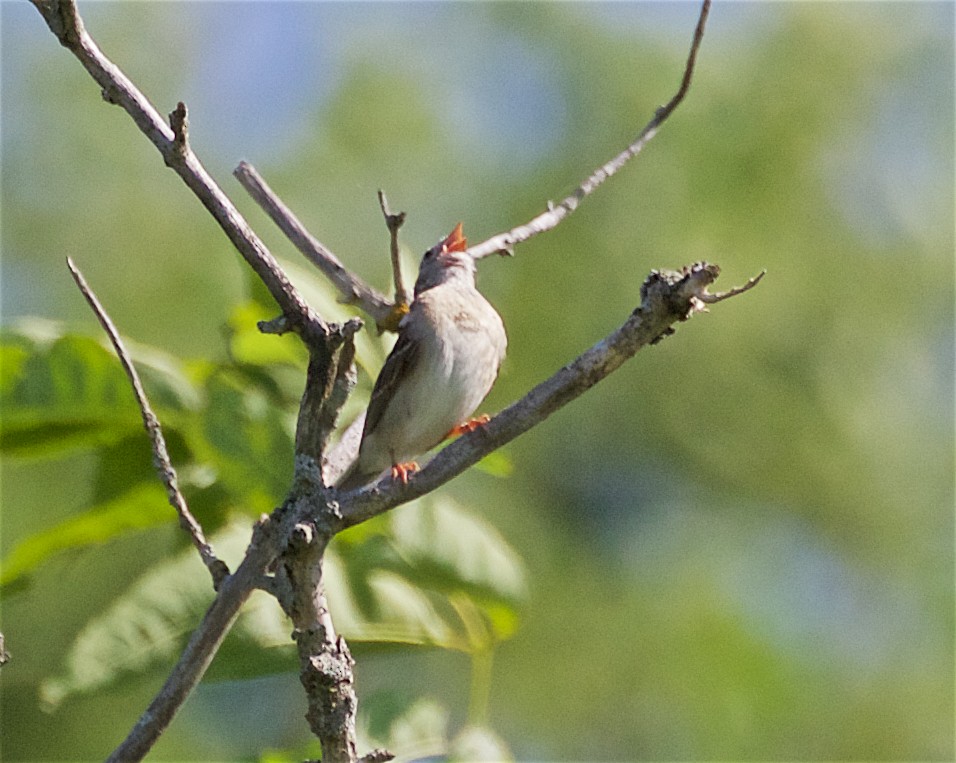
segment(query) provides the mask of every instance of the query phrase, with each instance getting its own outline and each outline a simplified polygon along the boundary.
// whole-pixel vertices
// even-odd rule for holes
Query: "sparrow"
[[[476,288],[474,259],[466,253],[467,245],[460,222],[444,240],[424,253],[409,310],[399,324],[397,340],[376,381],[370,399],[357,459],[337,485],[340,490],[352,489],[391,468],[393,476],[407,483],[408,476],[419,467],[410,460],[424,453],[451,435],[468,431],[487,421],[487,417],[466,421],[490,391],[505,355],[507,339],[500,315]]]

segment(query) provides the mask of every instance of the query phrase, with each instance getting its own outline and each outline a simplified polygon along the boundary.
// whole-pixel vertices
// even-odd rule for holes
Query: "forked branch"
[[[326,276],[339,292],[344,302],[357,305],[380,326],[386,324],[393,309],[392,303],[383,295],[347,269],[333,252],[308,231],[291,209],[278,197],[254,167],[243,160],[232,173],[244,188],[302,254]]]

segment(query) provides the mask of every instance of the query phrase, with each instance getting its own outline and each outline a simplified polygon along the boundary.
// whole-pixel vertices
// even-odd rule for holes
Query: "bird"
[[[373,479],[390,467],[392,476],[405,483],[418,467],[412,460],[439,444],[446,437],[468,431],[488,421],[488,416],[468,419],[491,390],[506,352],[507,338],[501,316],[477,289],[475,260],[467,253],[467,242],[459,222],[450,234],[423,255],[410,308],[398,326],[398,338],[373,386],[357,459],[336,485],[339,490],[350,490]]]

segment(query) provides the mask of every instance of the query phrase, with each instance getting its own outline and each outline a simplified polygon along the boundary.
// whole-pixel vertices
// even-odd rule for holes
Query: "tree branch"
[[[293,637],[296,642],[300,661],[300,679],[308,698],[307,719],[311,729],[321,742],[324,763],[354,763],[357,757],[356,732],[356,713],[357,701],[354,689],[353,660],[344,639],[337,637],[328,608],[323,583],[323,554],[332,535],[321,530],[314,521],[306,520],[295,524],[285,552],[279,561],[279,569],[288,579],[291,594],[286,611],[294,623]]]
[[[689,88],[710,7],[712,0],[703,0],[692,43],[679,88],[673,97],[665,105],[658,108],[653,117],[629,146],[616,156],[593,172],[574,192],[556,205],[549,202],[548,209],[527,223],[495,236],[468,249],[468,253],[477,260],[496,253],[513,254],[514,246],[555,227],[566,217],[576,210],[580,203],[642,150],[645,145],[655,136],[660,126],[683,100]]]
[[[380,205],[390,237],[390,255],[392,267],[394,284],[394,301],[396,306],[402,306],[401,313],[406,313],[411,300],[402,278],[398,237],[398,233],[406,218],[406,212],[391,213],[384,191],[380,189],[378,195]]]
[[[74,280],[110,339],[131,384],[152,448],[154,465],[166,489],[169,503],[178,514],[180,526],[188,532],[204,563],[212,576],[214,587],[218,589],[221,582],[229,573],[228,566],[217,558],[210,544],[206,541],[202,528],[189,509],[185,499],[179,489],[177,475],[170,459],[161,426],[151,407],[137,372],[114,324],[72,259],[68,257],[67,263]]]
[[[387,323],[394,307],[386,297],[349,271],[334,254],[311,234],[286,204],[282,202],[252,165],[243,160],[232,173],[242,186],[302,254],[325,275],[341,294],[344,301],[349,304],[356,304],[381,327]]]
[[[271,520],[266,518],[255,527],[250,545],[242,562],[234,573],[225,578],[198,628],[193,633],[179,660],[160,691],[124,740],[107,759],[107,763],[129,763],[143,759],[166,729],[179,709],[201,679],[235,620],[242,605],[259,585],[268,567],[275,558],[280,535]]]
[[[117,66],[104,55],[86,31],[73,0],[31,0],[61,44],[75,55],[102,89],[104,99],[123,108],[159,151],[167,165],[176,171],[219,224],[230,240],[266,286],[293,326],[310,345],[322,339],[328,333],[325,324],[307,305],[269,251],[202,165],[188,144],[186,108],[181,102],[171,115],[172,128],[165,122],[153,106]]]
[[[641,288],[642,301],[623,325],[482,426],[462,436],[443,449],[405,484],[387,476],[372,484],[339,496],[341,520],[338,530],[360,523],[402,504],[431,492],[479,461],[483,457],[532,428],[613,372],[643,347],[654,344],[674,332],[673,324],[689,319],[695,313],[704,311],[717,295],[724,299],[752,288],[760,278],[752,279],[749,285],[721,295],[707,293],[707,287],[716,280],[720,269],[714,264],[698,263],[681,271],[652,272]]]
[[[332,331],[324,345],[312,350],[306,376],[306,381],[298,413],[295,440],[295,452],[298,457],[307,457],[315,465],[321,464],[328,439],[334,431],[340,411],[354,387],[356,379],[353,336],[361,328],[362,322],[356,317],[343,325],[333,324]]]
[[[743,285],[739,287],[735,287],[725,292],[721,292],[714,294],[704,293],[698,298],[705,304],[715,304],[748,291],[757,285],[763,278],[768,271],[763,270],[756,276],[751,278]]]

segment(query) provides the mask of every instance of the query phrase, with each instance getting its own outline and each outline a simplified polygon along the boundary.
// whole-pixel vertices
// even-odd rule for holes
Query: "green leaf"
[[[516,604],[524,601],[527,594],[525,573],[521,560],[496,529],[449,498],[441,495],[432,495],[392,513],[391,524],[396,551],[409,565],[409,573],[417,582],[444,591],[463,591],[498,604]]]
[[[467,643],[456,629],[453,614],[441,610],[442,602],[398,574],[379,568],[370,569],[365,578],[358,579],[362,588],[372,600],[372,606],[362,606],[353,594],[353,585],[356,581],[346,576],[346,567],[331,548],[326,555],[324,574],[330,611],[339,631],[347,640],[374,643],[398,643],[466,650]],[[374,614],[367,614],[370,608]]]
[[[500,449],[490,453],[479,461],[475,466],[476,469],[495,477],[502,478],[510,477],[514,470],[514,465],[507,453]]]
[[[24,578],[57,553],[90,545],[104,543],[125,533],[173,521],[176,515],[167,502],[164,489],[158,483],[136,485],[114,500],[99,505],[24,539],[9,552],[0,565],[0,584],[3,588],[24,582]]]
[[[292,476],[294,416],[276,406],[270,398],[259,390],[247,388],[227,367],[219,367],[205,382],[207,405],[198,424],[185,430],[189,446],[196,460],[211,467],[236,504],[252,514],[272,511],[287,490]]]
[[[517,604],[526,591],[522,563],[493,528],[448,499],[431,499],[409,505],[353,534],[347,534],[326,552],[323,575],[332,616],[339,632],[351,642],[361,644],[409,644],[483,653],[514,632],[518,617]],[[73,693],[94,691],[131,674],[168,662],[182,647],[189,632],[197,626],[212,595],[208,577],[192,548],[147,572],[105,612],[92,620],[80,633],[69,652],[63,673],[43,683],[43,698],[54,705]],[[250,677],[293,668],[296,657],[290,635],[292,626],[273,597],[257,592],[243,609],[210,672],[209,679]],[[251,533],[245,523],[235,522],[211,540],[219,556],[240,559]]]
[[[12,359],[11,368],[5,367],[0,404],[3,413],[0,425],[0,451],[8,454],[52,456],[76,447],[97,445],[123,437],[141,424],[131,388],[118,362],[95,340],[84,337],[61,337],[47,347],[17,343],[11,349],[4,337],[4,360]]]
[[[180,652],[188,635],[198,624],[213,595],[210,578],[194,549],[189,548],[168,561],[156,565],[137,580],[103,612],[89,621],[76,637],[67,654],[61,671],[41,684],[40,697],[51,709],[70,696],[94,692],[129,676],[172,661]],[[248,543],[251,529],[242,523],[234,523],[210,540],[220,558],[230,561],[240,558]],[[244,629],[246,633],[254,633],[264,644],[277,637],[276,631],[263,627],[262,619],[254,615],[256,627]],[[286,642],[290,630],[286,625]]]
[[[399,754],[404,760],[440,760],[464,763],[483,761],[510,761],[514,759],[507,745],[490,729],[484,726],[467,725],[452,736],[449,711],[431,698],[421,698],[396,717],[391,719],[385,739],[381,741],[370,739],[364,743],[368,746],[381,746]]]
[[[469,652],[484,650],[513,635],[519,622],[519,608],[526,596],[525,573],[520,559],[495,529],[448,498],[431,495],[341,535],[327,557],[326,578],[330,607],[342,633],[349,638],[365,642],[395,642],[442,647]]]
[[[390,725],[386,749],[401,750],[402,754],[410,759],[416,759],[448,755],[448,734],[449,712],[432,699],[420,699]]]
[[[234,307],[228,321],[230,355],[238,362],[257,366],[290,365],[303,370],[308,362],[308,354],[302,343],[296,336],[289,334],[279,336],[272,334],[263,334],[258,328],[258,322],[273,319],[275,315],[275,310],[270,314],[264,306],[253,300]]]
[[[21,323],[18,329],[4,330],[0,340],[0,452],[16,456],[57,457],[70,450],[94,447],[118,441],[143,426],[130,383],[113,351],[100,341],[88,337],[64,334],[62,324],[32,321]],[[136,363],[153,406],[157,408],[181,409],[197,405],[196,394],[174,360],[159,351],[129,342],[127,346]]]

